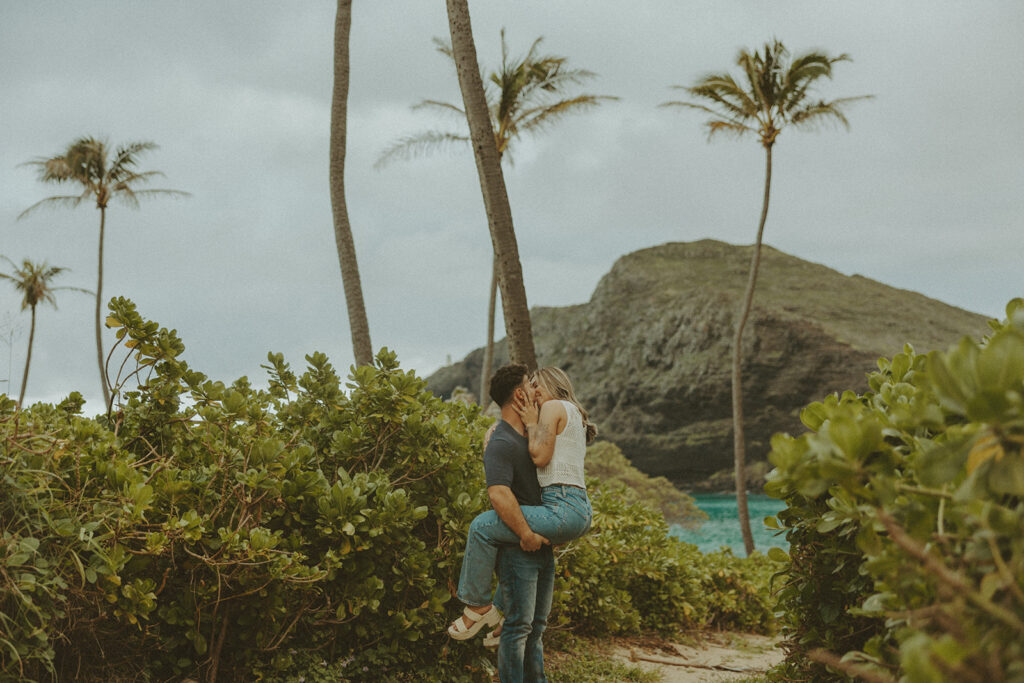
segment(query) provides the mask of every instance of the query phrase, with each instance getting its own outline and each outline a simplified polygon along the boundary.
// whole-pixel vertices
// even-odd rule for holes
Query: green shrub
[[[821,680],[827,676],[814,649],[829,650],[848,674],[868,671],[881,680],[1024,681],[1024,421],[1024,300],[1016,299],[1007,306],[1007,318],[981,344],[967,339],[946,353],[916,354],[912,348],[879,363],[879,371],[869,378],[870,392],[860,396],[849,393],[807,406],[801,417],[812,433],[796,437],[776,435],[770,457],[777,468],[765,490],[788,503],[778,520],[792,546],[779,601],[787,649],[786,672],[790,680]]]
[[[346,391],[323,354],[308,355],[309,369],[297,377],[279,355],[269,355],[270,391],[255,391],[244,378],[227,387],[191,370],[178,358],[184,348],[174,333],[142,319],[129,301],[113,300],[108,322],[129,352],[128,367],[143,380],[129,392],[121,379],[122,405],[114,414],[92,420],[74,414],[81,398],[16,413],[7,398],[1,407],[0,552],[0,670],[6,679],[153,677],[164,680],[189,675],[243,681],[253,665],[284,671],[294,666],[296,652],[316,650],[316,658],[351,662],[353,681],[365,665],[376,679],[390,671],[444,667],[447,680],[486,678],[482,648],[448,649],[444,633],[452,584],[457,578],[468,521],[487,505],[479,456],[485,423],[474,408],[444,403],[425,390],[425,381],[398,369],[394,354],[382,350],[374,367],[355,368]]]
[[[725,552],[703,554],[694,546],[670,536],[664,516],[647,506],[623,496],[620,487],[607,487],[592,479],[588,483],[595,514],[590,534],[567,545],[558,556],[556,587],[552,623],[571,627],[583,633],[598,634],[628,633],[643,630],[666,632],[700,627],[733,628],[769,633],[774,628],[773,609],[767,583],[778,566],[763,555],[742,559]]]
[[[588,447],[585,464],[587,476],[599,480],[604,487],[611,489],[621,485],[623,495],[631,502],[640,502],[660,512],[669,524],[677,524],[687,528],[695,528],[707,519],[707,514],[698,508],[693,497],[678,489],[664,477],[651,477],[632,466],[619,447],[610,442],[600,441]]]
[[[179,680],[188,676],[210,681],[387,680],[488,681],[494,665],[479,643],[450,644],[444,628],[459,608],[451,603],[470,520],[488,506],[480,455],[487,422],[475,407],[442,402],[425,390],[425,381],[399,369],[394,354],[383,349],[372,367],[355,368],[344,384],[323,354],[311,353],[300,376],[277,354],[268,355],[269,389],[257,390],[244,377],[227,386],[191,369],[180,359],[185,347],[175,333],[139,316],[130,300],[114,299],[108,321],[125,362],[113,383],[118,402],[109,415],[83,418],[81,396],[16,412],[12,401],[0,395],[0,680]],[[767,559],[709,555],[669,537],[663,514],[638,503],[620,488],[591,482],[596,514],[592,534],[560,550],[555,621],[589,633],[705,626],[769,629],[771,617],[763,580]]]

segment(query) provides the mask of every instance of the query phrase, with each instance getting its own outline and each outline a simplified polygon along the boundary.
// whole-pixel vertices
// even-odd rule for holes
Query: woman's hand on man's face
[[[513,407],[526,426],[536,425],[539,420],[540,411],[540,407],[534,396],[530,395],[522,396],[518,394],[513,398]]]

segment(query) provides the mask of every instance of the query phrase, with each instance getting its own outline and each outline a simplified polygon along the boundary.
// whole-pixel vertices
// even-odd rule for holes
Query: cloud
[[[764,154],[754,141],[706,141],[699,113],[656,108],[703,73],[732,69],[737,50],[777,36],[797,51],[814,47],[853,55],[821,89],[824,97],[871,93],[877,97],[850,110],[851,130],[785,131],[777,146],[766,241],[790,253],[995,316],[1019,289],[1024,142],[1012,134],[1024,95],[1014,84],[1024,51],[1016,30],[1024,16],[1019,3],[938,6],[925,0],[764,4],[727,0],[638,0],[625,17],[619,6],[522,0],[515,3],[475,3],[471,12],[481,64],[496,64],[503,25],[514,53],[544,35],[543,49],[599,74],[585,89],[623,98],[562,122],[535,139],[522,140],[506,176],[530,304],[559,305],[584,302],[619,255],[668,241],[713,238],[744,244],[754,240],[763,180]],[[114,206],[108,214],[105,294],[136,299],[143,314],[180,331],[190,364],[218,379],[257,378],[267,350],[282,350],[297,367],[313,348],[327,352],[342,370],[352,361],[334,237],[327,176],[335,6],[329,3],[161,3],[98,0],[88,3],[43,2],[5,7],[0,25],[0,87],[5,93],[0,172],[0,253],[69,266],[65,284],[94,288],[99,214],[89,206],[14,220],[21,210],[51,192],[17,163],[58,151],[80,134],[108,135],[111,141],[153,140],[162,146],[141,165],[167,173],[158,185],[192,192],[189,199],[148,201],[138,212]],[[412,0],[354,4],[346,191],[373,341],[397,350],[403,363],[426,372],[482,343],[490,267],[489,239],[475,166],[467,148],[373,170],[379,152],[401,135],[461,122],[434,119],[409,107],[424,98],[460,101],[453,68],[430,41],[448,30],[443,6]],[[58,397],[75,388],[98,395],[90,299],[67,293],[58,310],[41,312],[29,397]],[[0,288],[0,311],[17,312],[17,298],[10,288]],[[10,356],[17,371],[23,338]]]

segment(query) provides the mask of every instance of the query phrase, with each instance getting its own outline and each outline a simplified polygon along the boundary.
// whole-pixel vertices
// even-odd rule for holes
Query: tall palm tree
[[[812,88],[820,78],[831,78],[833,64],[850,59],[846,54],[833,57],[821,52],[810,52],[793,57],[779,40],[764,44],[763,52],[741,50],[736,61],[742,72],[741,83],[727,73],[708,75],[692,86],[673,86],[704,102],[672,101],[661,105],[692,108],[710,114],[711,118],[706,122],[709,138],[719,133],[756,137],[766,153],[766,168],[762,208],[744,296],[736,322],[732,358],[732,403],[734,434],[734,454],[738,513],[744,545],[748,556],[754,549],[747,506],[741,370],[741,344],[743,332],[751,310],[760,260],[762,240],[769,204],[772,168],[772,150],[778,136],[785,127],[808,128],[830,121],[849,127],[843,108],[850,103],[870,96],[844,98],[827,101],[812,96]]]
[[[97,358],[105,405],[109,403],[109,390],[105,372],[101,332],[102,328],[101,308],[104,265],[104,243],[106,210],[111,200],[116,199],[133,208],[139,208],[140,198],[163,195],[176,196],[188,196],[187,192],[165,189],[139,189],[154,177],[164,175],[158,171],[136,171],[138,158],[144,153],[158,148],[153,142],[132,142],[113,149],[103,140],[84,136],[74,141],[62,152],[52,157],[43,157],[26,163],[37,168],[39,180],[46,183],[64,184],[69,183],[79,185],[82,191],[77,195],[52,196],[39,201],[20,214],[19,220],[41,206],[54,205],[76,207],[88,200],[93,200],[100,213],[98,256],[98,270],[95,309],[95,330]]]
[[[483,84],[478,65],[467,0],[446,0],[453,56],[455,63],[473,148],[497,266],[511,361],[527,365],[531,370],[536,368],[536,356],[517,243],[499,156],[494,140]]]
[[[66,268],[49,266],[45,263],[32,263],[26,258],[20,268],[6,256],[0,256],[4,260],[13,268],[12,273],[0,273],[0,277],[12,282],[17,291],[22,293],[21,310],[31,309],[30,331],[25,365],[17,405],[19,411],[24,399],[30,367],[36,321],[36,308],[38,304],[48,302],[56,308],[55,292],[62,290],[73,290],[91,294],[88,290],[72,287],[53,287],[51,283],[55,277],[67,270]]]
[[[524,57],[511,58],[502,28],[501,33],[501,63],[498,70],[489,72],[483,80],[489,115],[499,159],[512,161],[512,142],[524,134],[535,134],[569,114],[597,106],[604,100],[612,100],[618,97],[583,93],[565,97],[566,90],[596,76],[592,71],[567,68],[565,57],[537,54],[543,38],[537,38]],[[464,133],[444,131],[425,131],[399,140],[382,154],[375,165],[380,167],[396,159],[434,151],[452,143],[469,144],[470,138]],[[480,383],[480,403],[485,405],[493,362],[494,334],[498,275],[497,258],[493,263],[489,295],[486,343]],[[464,109],[454,104],[432,100],[423,100],[412,109],[431,109],[465,118]],[[454,55],[449,44],[435,38],[438,51],[454,61]]]
[[[357,366],[370,365],[373,361],[373,353],[351,227],[347,210],[344,185],[344,172],[347,136],[347,107],[350,65],[349,54],[349,41],[352,0],[338,0],[334,36],[334,78],[331,111],[330,154],[329,170],[331,199],[335,237],[348,313],[355,362]]]

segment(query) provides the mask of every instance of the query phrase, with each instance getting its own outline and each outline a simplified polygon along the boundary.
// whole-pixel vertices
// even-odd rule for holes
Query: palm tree
[[[67,183],[78,184],[83,191],[79,194],[47,197],[33,205],[19,215],[20,220],[39,207],[49,205],[76,207],[87,200],[94,200],[96,208],[100,210],[100,221],[98,255],[98,271],[95,308],[95,330],[97,358],[105,404],[109,404],[109,390],[105,372],[101,330],[101,315],[105,222],[106,210],[111,200],[116,199],[133,208],[139,208],[139,198],[162,195],[187,196],[186,192],[164,189],[138,189],[153,177],[164,175],[158,171],[135,171],[139,156],[158,147],[153,142],[132,142],[112,150],[105,141],[90,137],[84,137],[74,141],[62,152],[52,157],[33,160],[26,164],[37,168],[39,180],[46,183],[62,184]]]
[[[829,121],[849,126],[843,111],[845,105],[868,96],[844,98],[827,101],[812,97],[812,88],[820,78],[831,78],[833,64],[850,59],[845,53],[835,57],[820,52],[810,52],[791,58],[790,53],[779,40],[764,45],[763,52],[740,51],[736,61],[742,72],[742,83],[738,83],[729,73],[708,75],[693,86],[672,86],[706,102],[668,101],[661,106],[678,106],[696,109],[712,115],[707,123],[709,139],[717,133],[756,136],[766,153],[766,171],[761,214],[750,266],[747,286],[737,320],[733,342],[732,373],[732,403],[734,434],[734,454],[738,512],[745,549],[748,555],[754,550],[747,506],[741,372],[741,340],[752,304],[759,266],[763,232],[768,210],[771,182],[773,147],[780,132],[788,126],[807,128]]]
[[[344,186],[344,171],[347,136],[347,105],[349,82],[349,41],[352,0],[338,0],[334,36],[334,78],[331,111],[330,154],[329,170],[331,199],[335,237],[347,307],[355,362],[357,366],[373,364],[373,353],[351,227],[347,210]]]
[[[13,273],[0,273],[0,278],[11,281],[16,289],[22,294],[21,310],[31,309],[31,319],[27,355],[17,405],[19,411],[24,399],[30,366],[36,320],[36,308],[39,303],[49,302],[56,308],[55,292],[62,290],[73,290],[91,294],[88,290],[72,287],[52,287],[50,283],[58,275],[67,270],[66,268],[48,266],[45,262],[37,264],[25,259],[20,268],[6,256],[0,256],[12,267]]]
[[[495,257],[511,360],[532,369],[536,368],[536,358],[521,266],[511,213],[501,167],[501,159],[496,145],[474,43],[468,5],[468,0],[446,0],[452,48],[452,56],[455,63],[480,182]]]
[[[524,134],[536,134],[568,114],[598,106],[602,100],[619,99],[612,96],[585,94],[562,97],[566,90],[596,76],[592,71],[566,68],[566,57],[537,54],[542,38],[537,38],[524,57],[511,59],[503,28],[501,34],[501,62],[499,70],[489,72],[483,80],[489,115],[499,159],[512,161],[512,142]],[[426,131],[399,139],[381,155],[375,165],[381,167],[398,158],[409,158],[418,154],[431,152],[452,143],[469,144],[470,137],[463,133],[444,131]],[[493,362],[494,332],[498,277],[497,258],[493,262],[489,296],[487,332],[480,386],[480,403],[485,404]],[[463,109],[454,104],[432,100],[423,100],[412,109],[429,109],[466,118]],[[435,37],[438,51],[454,61],[451,45]]]

